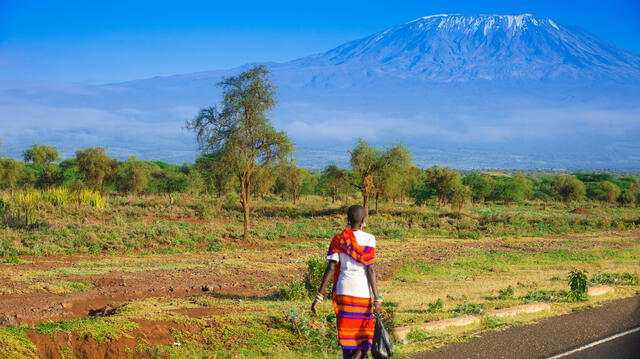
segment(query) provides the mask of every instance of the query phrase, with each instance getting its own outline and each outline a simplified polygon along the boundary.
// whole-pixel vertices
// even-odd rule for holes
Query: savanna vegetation
[[[481,324],[449,330],[412,332],[398,351],[401,356],[488,330],[581,309],[601,301],[638,294],[640,177],[602,172],[549,173],[482,171],[460,171],[436,165],[420,169],[402,144],[381,148],[360,140],[350,152],[348,169],[330,165],[323,169],[301,169],[291,157],[293,145],[285,134],[272,128],[267,114],[275,105],[275,94],[266,69],[259,66],[224,80],[221,105],[204,108],[187,125],[196,135],[202,153],[194,162],[180,165],[130,158],[124,161],[109,157],[105,148],[95,147],[78,150],[74,157],[61,160],[56,148],[36,143],[24,152],[23,160],[0,158],[0,357],[25,358],[47,355],[64,358],[104,355],[99,351],[111,345],[115,357],[199,358],[264,357],[284,358],[339,357],[330,305],[324,305],[319,316],[311,315],[307,308],[322,273],[328,240],[345,225],[344,210],[351,204],[362,203],[370,212],[367,230],[378,237],[381,289],[385,297],[385,318],[390,328],[463,315],[481,316]],[[552,310],[505,319],[489,316],[491,310],[529,302],[551,302]],[[616,292],[594,299],[584,293],[593,285],[615,285]],[[87,305],[93,301],[114,306],[109,310]],[[43,311],[30,311],[41,304]]]

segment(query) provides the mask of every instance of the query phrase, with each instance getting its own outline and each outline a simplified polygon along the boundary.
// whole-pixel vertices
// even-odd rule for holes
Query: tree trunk
[[[250,221],[250,183],[247,178],[243,177],[241,180],[241,197],[244,215],[243,230],[243,237],[246,241],[249,239]]]
[[[363,191],[363,206],[365,210],[365,213],[368,214],[369,204],[369,194]]]

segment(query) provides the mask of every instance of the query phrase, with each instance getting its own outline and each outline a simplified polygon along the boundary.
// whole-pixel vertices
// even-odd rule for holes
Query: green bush
[[[624,272],[617,272],[613,273],[607,272],[601,272],[593,275],[590,281],[592,284],[613,285],[638,285],[639,281],[638,279],[638,275],[634,273]]]
[[[514,294],[514,289],[510,284],[509,286],[503,289],[498,290],[498,299],[509,299],[513,298]]]
[[[443,311],[444,303],[442,299],[440,298],[439,298],[435,301],[427,304],[428,309],[426,310],[431,313],[436,313],[441,312]]]
[[[298,282],[294,282],[294,283],[282,285],[274,294],[274,298],[278,300],[292,301],[305,300],[309,298],[309,295],[303,283]]]
[[[531,291],[530,291],[524,296],[520,297],[521,300],[526,303],[537,302],[555,302],[566,301],[568,292],[564,290],[545,290],[537,288]]]
[[[478,303],[473,303],[465,302],[461,304],[458,304],[456,308],[451,311],[456,315],[454,316],[471,315],[479,315],[483,313],[484,312],[483,305]]]
[[[304,278],[304,286],[310,296],[314,296],[318,289],[326,268],[327,264],[327,260],[323,257],[310,257],[307,262],[307,271]],[[331,288],[331,283],[329,283],[328,288]]]
[[[567,278],[570,289],[568,295],[569,301],[583,301],[586,296],[588,288],[588,281],[586,271],[579,270],[574,268],[569,274]]]

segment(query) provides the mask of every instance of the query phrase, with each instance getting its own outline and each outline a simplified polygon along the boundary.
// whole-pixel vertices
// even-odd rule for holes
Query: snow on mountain
[[[409,78],[441,82],[467,81],[476,79],[497,80],[595,79],[612,77],[623,78],[629,76],[640,80],[640,57],[614,47],[577,28],[557,24],[552,19],[538,19],[529,14],[518,15],[484,15],[474,16],[452,15],[433,15],[419,18],[385,30],[365,38],[349,42],[327,52],[293,61],[288,65],[298,71],[310,71],[315,77],[317,73],[330,74],[345,72],[365,78],[392,77],[403,79]]]
[[[412,149],[418,163],[424,166],[435,163],[463,168],[481,167],[640,168],[640,57],[610,45],[581,29],[530,15],[476,15],[441,14],[422,17],[320,53],[283,63],[268,63],[278,89],[279,104],[271,117],[278,128],[286,130],[297,145],[299,164],[318,168],[333,161],[346,165],[346,151],[359,136],[379,145],[402,141]],[[108,146],[112,155],[124,158],[130,155],[173,162],[192,161],[196,154],[193,136],[182,127],[201,107],[217,103],[220,91],[215,85],[221,78],[242,71],[247,65],[236,69],[152,78],[121,83],[93,86],[77,84],[0,91],[0,139],[4,144],[4,153],[17,157],[31,143],[40,142],[58,146],[64,155],[72,155],[76,149],[87,146]]]

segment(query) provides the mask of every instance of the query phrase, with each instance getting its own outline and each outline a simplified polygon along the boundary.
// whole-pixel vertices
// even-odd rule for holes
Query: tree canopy
[[[215,153],[229,165],[228,170],[239,178],[241,201],[244,212],[244,237],[249,239],[250,219],[251,183],[256,166],[283,159],[292,151],[292,146],[286,134],[275,130],[267,117],[267,113],[275,106],[275,88],[268,77],[269,72],[265,66],[257,65],[238,75],[225,78],[218,85],[223,88],[222,100],[219,108],[215,106],[202,109],[196,117],[187,123],[187,128],[195,132],[200,149],[204,153]]]

